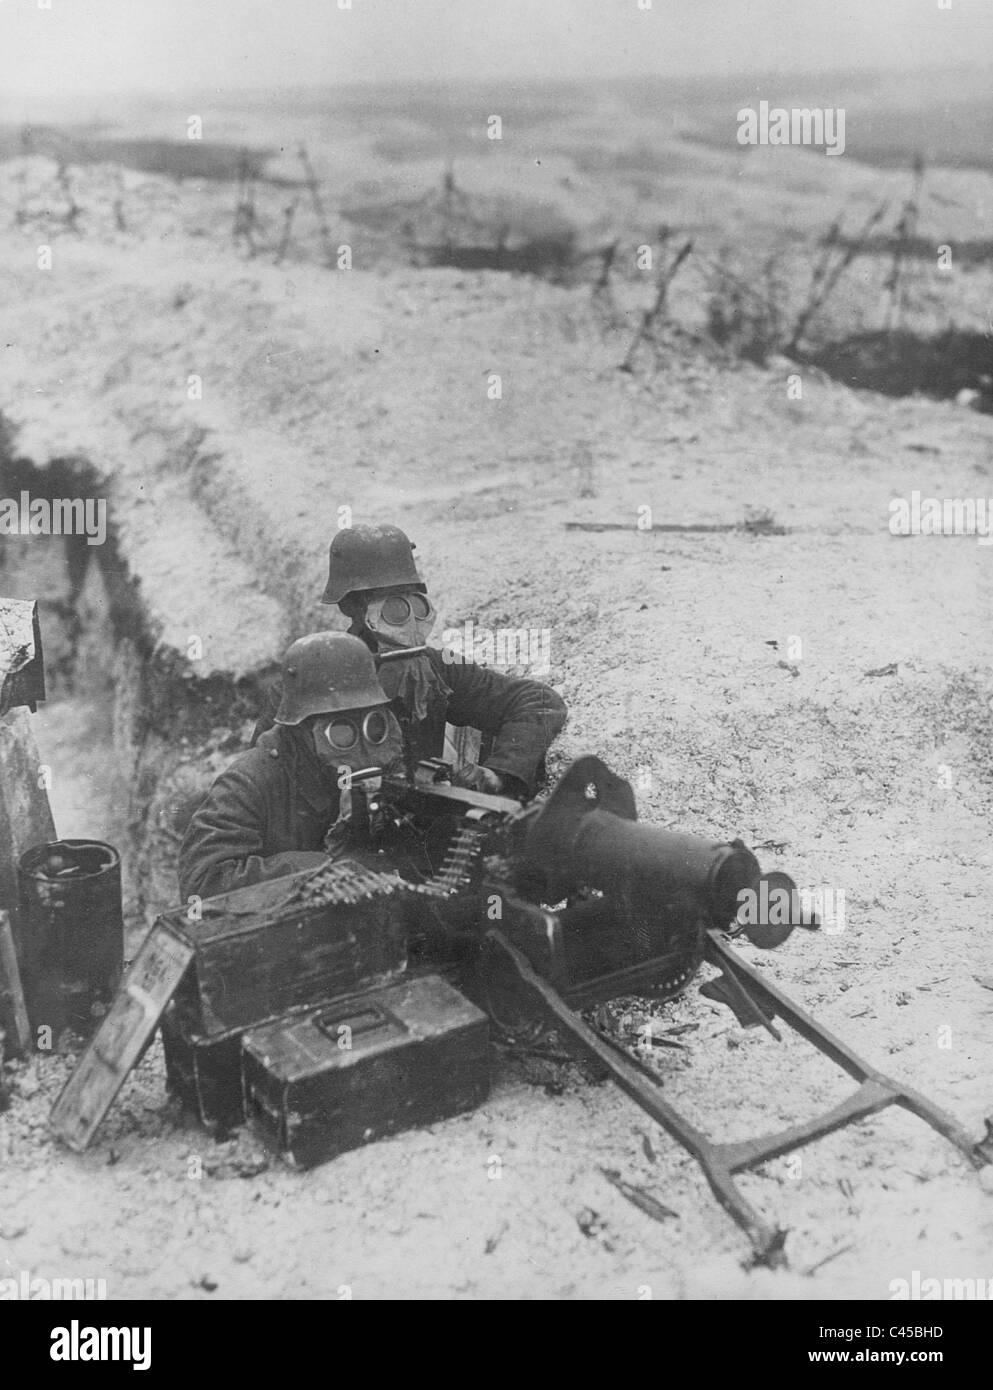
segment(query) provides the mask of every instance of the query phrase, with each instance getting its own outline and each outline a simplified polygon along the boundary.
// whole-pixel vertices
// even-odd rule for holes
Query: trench
[[[58,836],[107,840],[121,852],[127,958],[131,957],[155,917],[177,902],[176,862],[185,822],[213,779],[247,743],[261,699],[261,677],[216,674],[198,678],[180,653],[158,647],[142,602],[140,577],[131,574],[111,523],[104,544],[90,546],[85,536],[0,535],[0,593],[15,599],[38,599],[48,696],[31,720],[42,764],[50,770],[49,798]],[[17,455],[0,419],[0,497],[100,499],[109,487],[89,460],[73,456],[54,458],[43,466]]]
[[[893,332],[876,332],[851,336],[828,344],[807,355],[806,359],[849,387],[874,391],[896,397],[920,394],[939,399],[953,399],[963,390],[979,393],[973,405],[983,413],[993,413],[993,335],[950,328],[941,334],[922,336],[904,330]]]
[[[266,171],[267,164],[277,151],[272,148],[252,148],[239,144],[191,139],[177,140],[120,136],[104,133],[97,128],[26,124],[20,126],[0,125],[0,159],[42,155],[72,165],[113,164],[143,173],[174,178],[232,182],[243,176],[280,185],[293,184],[293,180],[268,178]]]
[[[565,235],[532,238],[512,247],[503,244],[489,245],[455,244],[448,243],[417,247],[413,259],[414,264],[471,271],[488,270],[517,275],[526,275],[547,280],[554,284],[568,284],[574,281],[581,268],[581,261],[573,235]]]

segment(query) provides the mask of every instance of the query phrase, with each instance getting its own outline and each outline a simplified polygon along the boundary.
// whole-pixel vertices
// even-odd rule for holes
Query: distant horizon
[[[891,67],[822,69],[773,67],[745,69],[732,73],[719,69],[689,73],[631,71],[622,74],[559,76],[439,77],[325,79],[320,81],[216,86],[211,89],[210,101],[266,96],[282,99],[324,95],[330,91],[359,94],[373,90],[434,89],[438,90],[483,89],[599,88],[656,82],[685,89],[698,85],[733,86],[758,80],[770,83],[841,83],[864,87],[877,79],[928,80],[965,74],[989,81],[989,64],[977,60],[929,67]],[[36,89],[8,86],[0,94],[0,111],[7,100],[38,100],[60,105],[105,101],[151,99],[157,103],[179,102],[196,97],[203,105],[204,89],[194,85],[168,89],[138,85],[104,89],[40,92]]]
[[[4,157],[17,156],[27,132],[43,139],[47,131],[81,141],[185,142],[190,112],[205,116],[204,143],[216,151],[236,145],[272,155],[309,124],[318,143],[324,130],[348,128],[348,139],[366,129],[400,129],[400,150],[428,149],[439,158],[452,158],[473,113],[516,110],[519,123],[554,144],[568,138],[569,123],[577,119],[603,131],[630,118],[644,143],[654,122],[665,139],[671,134],[716,148],[737,148],[737,121],[741,108],[758,109],[763,99],[772,107],[817,109],[837,106],[847,111],[849,156],[877,167],[910,166],[918,156],[931,165],[988,170],[993,169],[993,102],[984,65],[958,63],[924,73],[889,69],[813,73],[775,69],[687,76],[637,73],[580,78],[518,78],[499,81],[413,78],[388,83],[373,80],[214,89],[209,96],[193,91],[163,93],[134,89],[88,95],[53,93],[50,98],[0,96],[0,133]],[[135,167],[147,167],[132,150]]]

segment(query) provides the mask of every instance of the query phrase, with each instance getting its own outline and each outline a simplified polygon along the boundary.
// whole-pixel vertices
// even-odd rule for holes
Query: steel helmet
[[[321,631],[294,641],[285,654],[282,667],[282,698],[274,720],[279,725],[298,725],[309,716],[390,703],[377,678],[373,656],[360,638],[344,633]]]
[[[412,554],[414,547],[403,531],[392,525],[375,526],[360,524],[339,530],[330,544],[328,581],[321,602],[328,604],[336,603],[349,592],[385,588],[402,585],[425,591],[426,587],[416,570]]]

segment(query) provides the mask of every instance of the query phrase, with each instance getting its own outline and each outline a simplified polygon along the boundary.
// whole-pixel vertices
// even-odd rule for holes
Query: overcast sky
[[[741,72],[771,69],[805,71],[876,68],[914,68],[989,61],[993,55],[993,3],[989,0],[950,0],[951,9],[939,9],[939,0],[651,0],[651,9],[639,9],[639,0],[349,0],[281,0],[0,0],[0,91],[84,93],[140,89],[170,92],[400,79],[562,77]]]

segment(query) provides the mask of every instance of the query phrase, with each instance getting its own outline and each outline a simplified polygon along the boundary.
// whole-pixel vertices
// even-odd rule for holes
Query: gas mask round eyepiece
[[[324,766],[334,768],[346,767],[354,771],[376,766],[387,768],[402,759],[402,736],[398,722],[388,707],[381,706],[365,711],[345,711],[316,717],[313,722],[312,736],[317,757]]]
[[[398,649],[420,646],[426,643],[434,623],[436,611],[426,595],[416,590],[392,594],[371,600],[366,606],[365,623],[374,634],[381,645]]]

